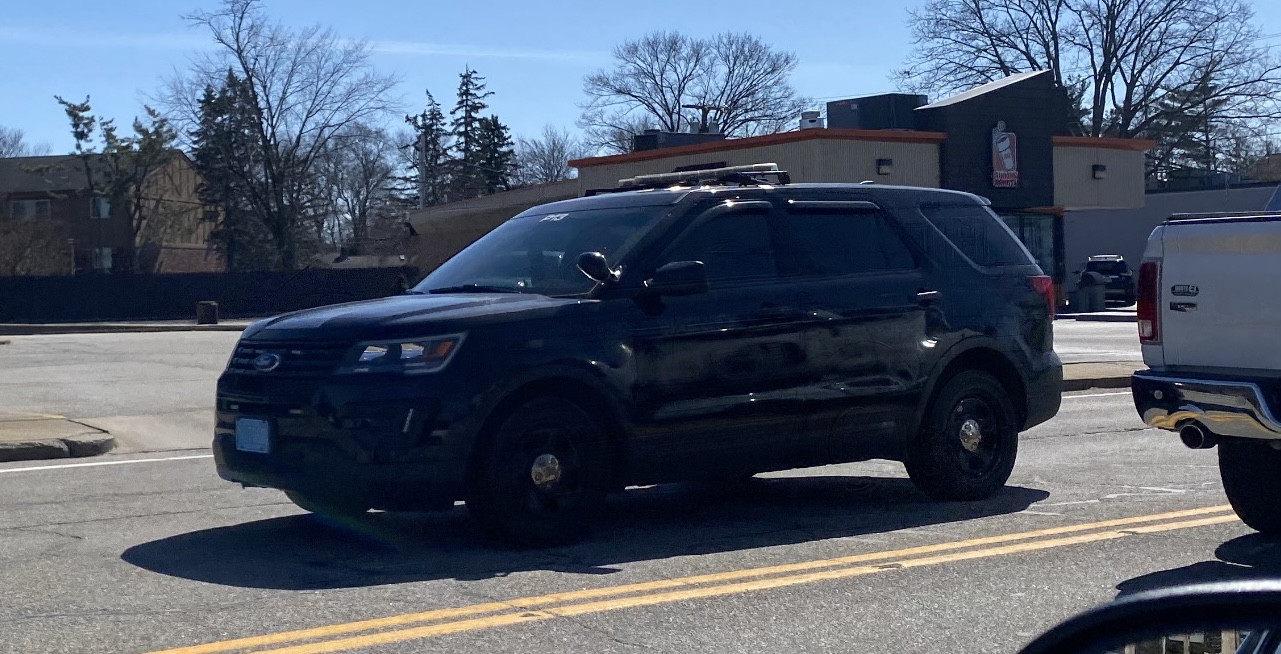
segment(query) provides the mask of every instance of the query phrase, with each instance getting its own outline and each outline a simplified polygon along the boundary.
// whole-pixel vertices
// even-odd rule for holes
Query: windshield
[[[621,251],[629,247],[663,211],[665,207],[628,207],[527,215],[509,220],[462,251],[425,278],[412,290],[427,293],[479,291],[533,293],[548,295],[573,295],[589,292],[596,284],[577,268],[576,260],[583,252],[601,252],[614,267]]]

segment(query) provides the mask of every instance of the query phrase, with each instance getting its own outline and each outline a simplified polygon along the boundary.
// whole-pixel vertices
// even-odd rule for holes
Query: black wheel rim
[[[1003,464],[1011,429],[1003,414],[993,401],[981,394],[971,394],[964,397],[955,404],[947,419],[944,432],[954,445],[956,459],[960,470],[965,476],[978,479],[989,476]]]
[[[575,446],[573,433],[563,428],[548,428],[528,431],[520,441],[518,464],[513,473],[519,476],[518,485],[522,489],[525,508],[533,514],[551,516],[568,511],[576,504],[583,487],[583,478],[579,452]]]

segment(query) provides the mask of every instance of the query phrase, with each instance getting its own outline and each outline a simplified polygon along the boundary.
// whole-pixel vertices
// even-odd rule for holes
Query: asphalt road
[[[241,489],[216,479],[210,459],[202,451],[100,458],[76,468],[54,462],[0,464],[0,652],[145,652],[223,642],[194,652],[562,652],[921,651],[1013,652],[1042,630],[1073,613],[1116,596],[1170,583],[1261,575],[1281,568],[1281,544],[1257,537],[1225,510],[1213,452],[1186,450],[1169,434],[1142,428],[1124,391],[1095,391],[1068,396],[1061,417],[1026,434],[1010,486],[990,501],[937,505],[916,494],[897,464],[871,462],[759,477],[736,489],[686,485],[633,489],[611,501],[608,514],[584,543],[557,549],[515,552],[492,548],[481,541],[460,508],[447,514],[372,514],[348,524],[323,525],[299,513],[275,490]]]
[[[1138,338],[1136,322],[1100,322],[1065,320],[1057,320],[1054,325],[1055,349],[1065,363],[1075,363],[1121,361],[1143,361]]]

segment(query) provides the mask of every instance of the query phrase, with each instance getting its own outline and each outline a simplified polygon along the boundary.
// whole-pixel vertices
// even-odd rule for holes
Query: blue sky
[[[694,36],[727,31],[747,31],[798,55],[801,63],[792,81],[801,94],[818,99],[834,99],[894,90],[888,74],[903,62],[911,47],[906,10],[922,1],[814,0],[782,3],[648,0],[637,3],[574,1],[538,2],[503,0],[456,2],[397,0],[266,0],[266,10],[281,21],[298,26],[317,23],[333,27],[342,37],[368,39],[374,46],[373,64],[403,80],[399,92],[404,113],[419,111],[427,88],[445,105],[452,104],[458,73],[468,64],[488,79],[492,109],[519,135],[534,135],[546,123],[573,128],[582,96],[581,79],[606,64],[612,46],[654,30],[674,28]],[[72,147],[65,118],[52,96],[56,94],[75,100],[91,95],[95,111],[126,126],[168,74],[185,66],[192,52],[208,46],[204,33],[186,24],[180,14],[217,5],[213,0],[47,0],[32,2],[0,0],[4,5],[0,29],[0,89],[5,100],[0,111],[0,125],[23,129],[31,142],[46,143],[57,153]],[[1255,2],[1258,21],[1263,34],[1281,36],[1281,2]],[[1267,41],[1281,47],[1281,37]]]

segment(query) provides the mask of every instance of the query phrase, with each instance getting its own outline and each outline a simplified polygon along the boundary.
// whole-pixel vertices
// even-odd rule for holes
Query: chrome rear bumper
[[[1254,382],[1209,380],[1145,370],[1132,374],[1131,385],[1136,409],[1148,426],[1175,431],[1188,421],[1196,421],[1218,436],[1224,436],[1271,440],[1281,440],[1281,421],[1277,420],[1264,398],[1263,390]]]

